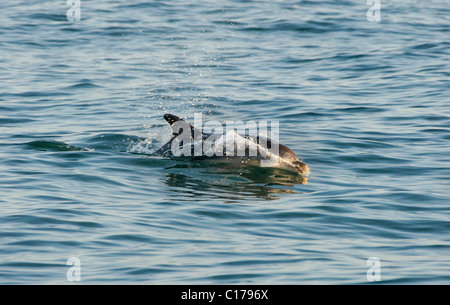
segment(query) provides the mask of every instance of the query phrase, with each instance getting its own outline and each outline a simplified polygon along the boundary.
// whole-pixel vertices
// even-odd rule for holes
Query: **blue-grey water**
[[[403,284],[450,284],[450,34],[450,10],[447,1],[381,1],[380,22],[368,21],[366,0],[287,1],[149,1],[81,1],[80,21],[68,21],[66,1],[9,1],[0,2],[0,284],[68,284],[68,257],[79,258],[82,284],[144,283],[155,284],[366,284],[378,274],[382,283]],[[200,111],[206,120],[279,121],[281,142],[291,147],[312,170],[307,185],[266,170],[222,169],[150,155],[170,138],[170,129],[161,116],[169,112],[190,119]],[[367,259],[379,258],[380,268],[376,271]]]

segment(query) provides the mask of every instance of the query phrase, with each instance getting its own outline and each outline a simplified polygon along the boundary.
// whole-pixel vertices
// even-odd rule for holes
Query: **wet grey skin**
[[[272,166],[274,167],[297,173],[303,176],[309,176],[310,171],[308,166],[304,162],[300,161],[295,153],[291,149],[284,145],[276,142],[268,138],[248,136],[242,136],[256,143],[258,148],[256,156],[251,156],[248,147],[246,147],[244,156],[207,156],[203,155],[199,156],[195,156],[194,151],[194,145],[191,146],[191,158],[197,160],[211,160],[229,163],[241,164],[257,166],[261,166],[261,160],[267,160],[269,157],[261,155],[260,150],[262,143],[269,150],[273,144],[278,145],[279,148],[277,162]],[[172,144],[174,139],[183,132],[183,129],[190,129],[191,135],[191,139],[204,140],[213,136],[219,137],[223,135],[219,134],[203,133],[181,118],[175,115],[165,113],[164,118],[172,128],[172,138],[154,153],[167,157],[174,157],[172,150]],[[180,122],[177,125],[178,129],[173,127],[176,122]]]

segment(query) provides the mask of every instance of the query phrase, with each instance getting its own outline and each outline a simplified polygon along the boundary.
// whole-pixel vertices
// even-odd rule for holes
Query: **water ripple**
[[[74,256],[81,260],[82,283],[219,284],[365,284],[369,256],[381,259],[382,284],[450,283],[448,262],[450,139],[447,2],[394,1],[382,9],[380,23],[367,21],[365,1],[230,1],[225,3],[190,1],[119,1],[82,3],[80,22],[68,22],[66,14],[70,6],[52,1],[29,2],[1,1],[3,17],[0,27],[1,68],[0,81],[0,195],[0,284],[67,283],[67,258]],[[280,121],[279,141],[292,149],[312,170],[308,181],[273,169],[229,167],[153,155],[170,137],[170,129],[161,116],[167,112],[189,118],[202,111],[205,120],[230,121]]]

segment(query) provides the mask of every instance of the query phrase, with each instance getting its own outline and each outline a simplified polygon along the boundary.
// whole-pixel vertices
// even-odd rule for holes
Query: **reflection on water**
[[[214,162],[194,160],[187,158],[160,159],[162,157],[144,153],[146,159],[126,159],[127,167],[131,163],[135,165],[157,167],[165,167],[166,175],[163,183],[170,186],[169,191],[177,193],[184,200],[208,200],[214,198],[224,199],[228,201],[250,200],[257,198],[268,200],[278,199],[280,194],[295,194],[294,186],[300,184],[307,184],[309,179],[295,173],[276,168],[266,168],[244,165],[240,163]],[[35,141],[26,143],[28,147],[35,150],[50,151],[75,151],[90,151],[108,149],[120,150],[119,144],[127,148],[126,140],[130,138],[122,135],[101,135],[90,139],[90,148],[83,148],[56,141]],[[131,150],[132,155],[137,153]]]
[[[295,193],[294,186],[298,184],[307,184],[308,179],[297,174],[274,168],[242,167],[237,167],[233,168],[229,167],[212,166],[204,163],[192,162],[180,164],[170,168],[170,172],[166,175],[164,182],[172,188],[170,190],[181,195],[186,199],[195,198],[196,201],[204,199],[219,198],[229,200],[249,200],[257,198],[268,200],[278,199],[280,194],[286,194]]]

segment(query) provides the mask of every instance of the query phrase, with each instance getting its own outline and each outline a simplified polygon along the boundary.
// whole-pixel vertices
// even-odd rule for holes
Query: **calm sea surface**
[[[68,257],[80,260],[81,284],[149,283],[153,284],[366,284],[372,256],[380,261],[381,284],[450,284],[450,10],[447,1],[381,1],[381,22],[369,22],[367,1],[268,1],[81,1],[80,21],[68,22],[66,0],[50,1],[7,1],[0,2],[0,284],[67,284]],[[280,142],[291,147],[312,170],[307,185],[268,170],[215,168],[152,155],[170,136],[170,129],[161,116],[166,112],[192,119],[195,113],[202,113],[205,120],[280,121]]]

